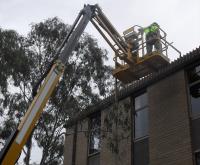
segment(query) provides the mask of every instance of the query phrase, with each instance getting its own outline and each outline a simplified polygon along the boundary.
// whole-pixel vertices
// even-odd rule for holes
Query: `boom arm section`
[[[92,23],[100,33],[110,46],[117,55],[118,56],[120,57],[127,56],[127,50],[128,46],[124,39],[121,36],[114,27],[102,11],[98,5],[96,5],[96,9],[94,15],[94,16],[91,20]]]
[[[17,160],[18,159],[22,149],[40,116],[43,110],[53,91],[58,83],[60,78],[63,73],[65,65],[77,42],[91,18],[93,13],[94,6],[88,5],[81,10],[81,11],[75,21],[69,33],[64,40],[57,52],[58,59],[52,67],[50,71],[45,79],[43,84],[40,88],[32,103],[29,108],[20,124],[17,129],[12,135],[12,136],[1,152],[0,157],[0,164],[3,165],[14,165]]]
[[[73,25],[72,26],[70,31],[66,37],[57,51],[55,60],[50,70],[42,84],[29,108],[20,124],[15,132],[11,136],[5,146],[2,150],[0,154],[0,165],[14,165],[18,159],[20,155],[21,151],[32,131],[51,95],[64,71],[65,67],[70,55],[74,49],[80,37],[83,32],[89,21],[91,21],[96,28],[107,42],[117,55],[122,58],[127,56],[127,45],[123,38],[119,34],[106,17],[98,5],[85,5],[83,9],[80,12]]]

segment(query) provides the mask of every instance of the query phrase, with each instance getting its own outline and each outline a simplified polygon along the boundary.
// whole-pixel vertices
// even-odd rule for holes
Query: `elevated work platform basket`
[[[152,52],[152,53],[143,57],[140,57],[137,63],[134,65],[133,66],[128,64],[122,65],[113,70],[113,76],[122,82],[126,84],[127,83],[129,83],[135,80],[137,80],[151,73],[156,72],[162,67],[163,67],[169,64],[170,61],[168,57],[164,56],[162,53],[158,52]]]

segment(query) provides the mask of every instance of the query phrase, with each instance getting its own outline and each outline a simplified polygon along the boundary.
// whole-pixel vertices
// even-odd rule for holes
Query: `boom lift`
[[[23,119],[16,130],[13,132],[0,154],[0,161],[1,165],[14,165],[17,160],[18,159],[22,149],[40,116],[43,110],[53,91],[58,83],[60,78],[62,75],[65,68],[65,65],[68,59],[89,21],[93,24],[110,46],[116,54],[114,60],[117,67],[113,70],[113,75],[118,79],[125,83],[138,79],[144,76],[153,71],[157,71],[160,67],[169,63],[169,59],[161,53],[154,53],[150,55],[144,55],[144,43],[142,34],[139,34],[142,42],[142,44],[140,44],[136,53],[131,51],[131,43],[128,42],[135,37],[135,32],[133,27],[129,29],[124,32],[124,37],[121,36],[110,22],[106,17],[98,5],[85,5],[78,15],[70,31],[57,51],[56,56],[54,63],[49,71],[30,106]],[[143,56],[139,58],[139,51],[143,51]],[[166,50],[170,43],[166,46]],[[120,64],[119,59],[121,62]]]
[[[159,31],[161,35],[160,41],[163,47],[161,51],[154,51],[148,54],[145,50],[147,41],[144,40],[144,34],[139,30],[143,27],[136,25],[132,27],[123,32],[125,41],[128,45],[127,51],[127,56],[121,58],[117,53],[114,59],[116,64],[116,68],[113,71],[113,76],[115,77],[124,83],[128,83],[146,76],[151,73],[156,72],[162,67],[168,65],[170,61],[168,57],[168,47],[170,47],[175,51],[181,56],[181,52],[175,48],[172,44],[173,43],[169,43],[166,39],[167,34],[159,27]],[[123,59],[121,64],[117,61],[118,57],[121,59]],[[136,47],[133,52],[132,47],[133,49],[133,47]]]

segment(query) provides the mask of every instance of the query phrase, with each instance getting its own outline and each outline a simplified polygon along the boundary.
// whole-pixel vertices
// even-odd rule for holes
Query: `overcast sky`
[[[174,41],[174,46],[178,48],[184,54],[199,46],[200,44],[200,0],[111,0],[48,0],[0,0],[0,27],[4,29],[12,29],[16,30],[20,34],[26,35],[30,28],[30,23],[34,22],[38,22],[48,18],[57,16],[62,19],[65,23],[72,24],[77,15],[82,8],[85,3],[93,4],[98,3],[106,15],[121,34],[126,29],[136,24],[143,26],[146,26],[156,21],[168,34],[168,39],[170,42]],[[86,31],[91,34],[95,37],[99,39],[100,45],[105,48],[110,49],[109,48],[102,38],[92,26],[91,24],[87,27]],[[170,58],[172,59],[176,58],[175,54],[170,54]],[[112,57],[112,53],[108,56]]]
[[[84,4],[93,4],[98,3],[106,15],[121,34],[126,29],[136,24],[143,26],[147,26],[153,22],[158,22],[163,29],[168,33],[168,39],[170,42],[174,42],[174,46],[176,46],[184,54],[199,46],[200,40],[200,1],[198,0],[126,0],[114,0],[116,1],[106,0],[40,0],[0,0],[0,27],[3,28],[13,29],[22,34],[26,35],[30,28],[30,23],[34,22],[38,22],[51,17],[57,16],[62,19],[65,23],[72,24],[78,13],[82,9]],[[93,35],[95,37],[99,39],[101,45],[106,48],[109,49],[106,43],[94,28],[91,24],[87,27],[86,31]],[[175,54],[171,54],[170,57],[175,58]]]

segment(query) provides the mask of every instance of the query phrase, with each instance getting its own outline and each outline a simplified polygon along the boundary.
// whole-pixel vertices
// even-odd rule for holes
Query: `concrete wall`
[[[192,156],[191,142],[190,129],[190,125],[189,121],[187,96],[185,80],[183,71],[174,74],[162,80],[148,88],[149,106],[150,116],[150,136],[149,140],[150,142],[149,146],[150,150],[150,165],[193,165]]]

